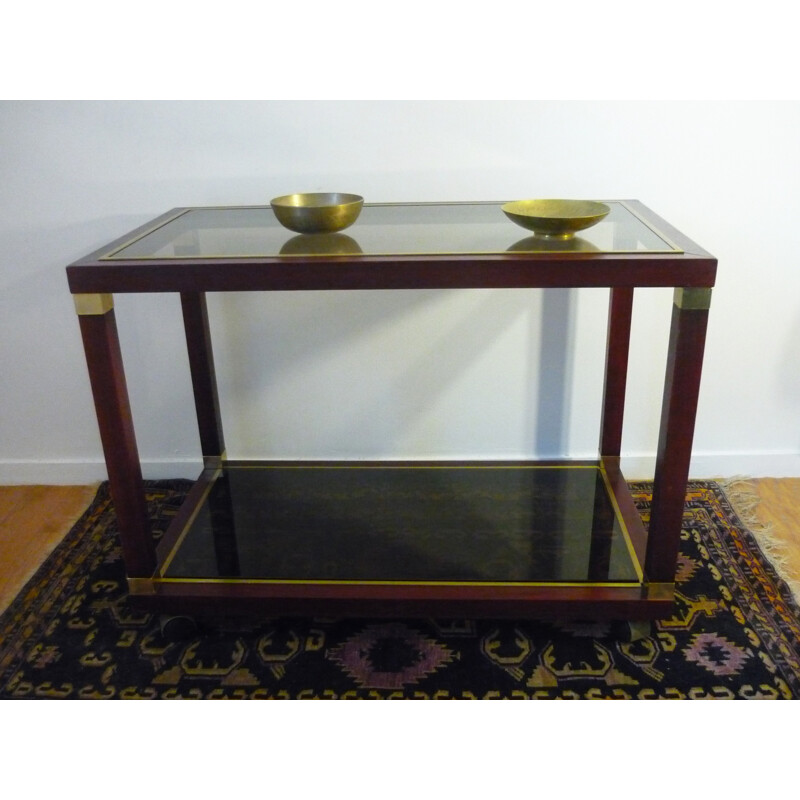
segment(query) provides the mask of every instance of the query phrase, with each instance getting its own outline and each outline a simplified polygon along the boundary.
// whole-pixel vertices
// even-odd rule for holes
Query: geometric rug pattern
[[[610,623],[548,623],[529,620],[443,619],[250,618],[205,625],[181,639],[163,633],[158,615],[135,609],[128,602],[112,504],[105,482],[78,523],[0,618],[0,699],[735,699],[800,699],[800,608],[733,509],[721,486],[713,481],[692,481],[687,489],[677,580],[677,599],[671,617],[654,622],[648,635],[631,641],[621,626]],[[147,503],[157,537],[164,532],[190,485],[188,481],[147,481]],[[634,500],[646,526],[649,517],[652,483],[630,483]]]

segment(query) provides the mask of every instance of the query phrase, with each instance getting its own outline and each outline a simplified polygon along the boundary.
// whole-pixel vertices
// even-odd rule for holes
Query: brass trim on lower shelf
[[[641,589],[643,584],[637,582],[570,582],[548,581],[527,582],[521,581],[472,581],[398,580],[364,580],[302,579],[236,578],[172,578],[158,577],[152,581],[154,585],[170,584],[229,585],[295,585],[318,586],[417,586],[434,587],[439,586],[500,588],[504,587],[529,588],[612,588]]]
[[[299,470],[322,469],[350,469],[354,470],[377,469],[397,470],[402,469],[442,469],[498,470],[541,469],[600,469],[598,461],[567,463],[492,463],[432,462],[422,460],[418,461],[396,462],[390,461],[365,463],[357,461],[345,462],[310,461],[301,463],[274,461],[268,462],[252,461],[225,460],[221,466],[225,469]]]

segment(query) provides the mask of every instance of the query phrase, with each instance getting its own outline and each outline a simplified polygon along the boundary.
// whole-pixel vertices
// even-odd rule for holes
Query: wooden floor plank
[[[96,494],[97,484],[86,486],[14,486],[0,487],[0,613],[6,608],[47,557],[60,542],[86,509]]]
[[[781,573],[798,594],[800,587],[800,478],[762,478],[753,481],[759,500],[755,510],[755,514],[762,523],[770,528],[770,537],[781,558]]]

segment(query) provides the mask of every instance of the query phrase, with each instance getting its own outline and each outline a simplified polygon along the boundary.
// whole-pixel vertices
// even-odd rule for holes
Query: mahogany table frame
[[[68,282],[76,304],[131,597],[152,608],[180,612],[274,610],[286,613],[324,611],[343,613],[619,618],[654,618],[667,615],[673,605],[676,562],[690,462],[710,300],[718,260],[637,201],[625,203],[654,228],[669,238],[682,252],[571,253],[566,252],[477,255],[440,255],[220,258],[101,260],[102,256],[185,209],[174,209],[67,267]],[[155,579],[160,555],[152,538],[113,305],[113,293],[180,293],[204,467],[173,525],[176,531],[185,524],[202,493],[226,459],[206,302],[206,292],[298,290],[507,288],[573,288],[610,287],[605,375],[598,462],[605,472],[645,575],[640,586],[623,588],[592,585],[484,586],[347,584],[343,585],[274,585],[267,582],[163,583]],[[634,288],[669,287],[674,293],[649,530],[643,527],[619,467]]]

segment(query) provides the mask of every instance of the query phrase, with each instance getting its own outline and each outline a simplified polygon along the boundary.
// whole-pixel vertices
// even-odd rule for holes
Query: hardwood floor
[[[800,478],[780,479],[764,478],[754,482],[758,495],[758,503],[754,509],[755,517],[768,528],[767,534],[774,548],[762,546],[782,576],[792,588],[795,596],[800,603]],[[758,533],[755,525],[750,525],[751,530]]]
[[[5,609],[46,558],[60,542],[86,509],[96,493],[97,485],[81,486],[12,486],[0,487],[0,613]]]
[[[0,614],[4,610],[78,519],[94,497],[97,485],[84,486],[18,486],[0,487]],[[781,479],[763,478],[748,483],[743,493],[737,492],[735,483],[729,495],[743,518],[757,534],[761,528],[768,532],[770,545],[764,549],[773,554],[773,560],[784,578],[794,587],[796,595],[800,598],[800,478]]]

